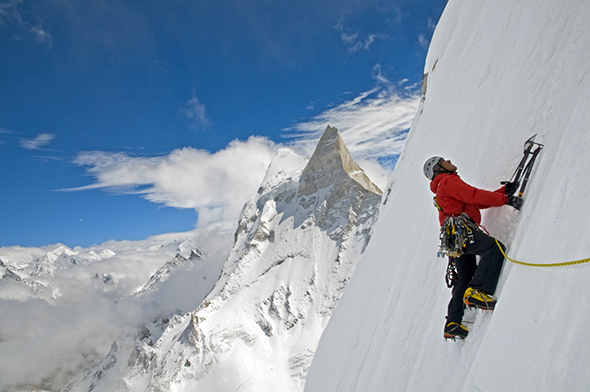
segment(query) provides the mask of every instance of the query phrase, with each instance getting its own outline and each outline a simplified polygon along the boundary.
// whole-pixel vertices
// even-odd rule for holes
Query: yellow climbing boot
[[[444,339],[450,339],[454,340],[457,338],[464,339],[468,335],[469,331],[464,325],[454,322],[450,322],[446,324],[444,331]]]
[[[479,308],[483,310],[494,310],[497,300],[491,296],[482,291],[469,287],[465,292],[463,298],[464,304],[470,307],[475,307]]]

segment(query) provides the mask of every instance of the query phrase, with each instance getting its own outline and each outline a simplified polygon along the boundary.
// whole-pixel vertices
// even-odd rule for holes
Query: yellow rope
[[[495,240],[502,253],[505,258],[514,263],[523,265],[527,266],[538,267],[557,267],[564,266],[581,264],[590,262],[590,258],[567,262],[555,263],[544,264],[528,263],[514,260],[507,256],[497,239]]]

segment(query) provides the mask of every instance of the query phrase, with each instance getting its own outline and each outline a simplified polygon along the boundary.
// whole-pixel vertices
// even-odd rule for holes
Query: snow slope
[[[590,2],[541,0],[450,0],[436,28],[425,66],[427,77],[426,93],[398,163],[384,193],[380,217],[367,251],[323,334],[305,385],[308,392],[340,391],[583,391],[590,385],[590,341],[587,336],[590,313],[584,310],[590,296],[590,264],[553,268],[533,268],[506,262],[496,294],[499,300],[494,314],[466,313],[472,331],[464,342],[445,341],[442,335],[450,292],[444,282],[446,260],[436,257],[438,242],[437,214],[422,168],[425,159],[437,154],[451,159],[466,182],[487,189],[498,189],[500,180],[509,180],[521,156],[523,141],[537,132],[537,140],[545,145],[526,192],[524,208],[518,212],[506,206],[485,211],[482,224],[508,246],[509,257],[526,262],[549,263],[590,258],[590,211],[587,207],[590,165]]]

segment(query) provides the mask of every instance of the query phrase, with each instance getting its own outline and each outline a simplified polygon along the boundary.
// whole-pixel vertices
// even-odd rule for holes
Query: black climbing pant
[[[469,286],[484,292],[490,295],[494,294],[503,265],[504,257],[497,245],[495,239],[481,231],[475,230],[473,233],[475,241],[464,248],[464,254],[454,259],[458,275],[456,283],[453,288],[452,293],[452,297],[448,305],[447,322],[454,322],[461,323],[464,313],[463,294]],[[476,255],[481,257],[478,265],[476,261]],[[505,248],[503,244],[500,243],[503,248]]]

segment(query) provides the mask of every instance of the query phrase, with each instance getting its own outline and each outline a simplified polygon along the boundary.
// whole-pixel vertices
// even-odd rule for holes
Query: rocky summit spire
[[[299,191],[299,196],[306,196],[316,192],[327,184],[334,184],[340,182],[336,179],[343,176],[348,176],[359,184],[364,188],[376,194],[382,194],[381,190],[374,184],[371,181],[353,159],[343,141],[338,129],[333,127],[328,126],[321,138],[310,160],[301,177]]]

